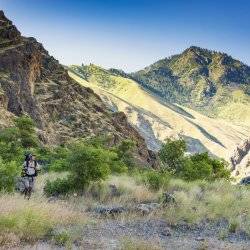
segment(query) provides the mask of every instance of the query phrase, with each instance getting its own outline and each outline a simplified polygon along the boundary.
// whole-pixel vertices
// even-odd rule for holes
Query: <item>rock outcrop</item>
[[[81,86],[69,77],[67,72],[62,65],[45,50],[41,43],[37,42],[35,38],[29,38],[23,37],[11,21],[6,18],[3,11],[0,11],[0,105],[2,110],[1,114],[5,113],[9,115],[18,116],[25,113],[30,115],[36,123],[41,135],[41,139],[44,143],[53,144],[58,144],[66,141],[71,138],[86,137],[105,134],[110,135],[114,144],[119,143],[122,139],[127,138],[131,139],[136,142],[136,148],[135,155],[140,163],[144,165],[154,165],[155,159],[155,155],[147,149],[144,140],[134,128],[130,126],[127,121],[126,116],[122,113],[113,113],[107,109],[100,98],[91,89]]]
[[[232,155],[230,159],[233,172],[233,175],[239,178],[245,177],[246,176],[250,176],[250,138],[246,140],[245,140],[240,144],[237,146]]]

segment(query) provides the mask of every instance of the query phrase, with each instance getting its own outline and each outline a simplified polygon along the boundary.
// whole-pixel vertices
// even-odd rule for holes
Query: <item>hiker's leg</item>
[[[23,180],[25,188],[24,191],[24,197],[27,198],[28,197],[29,189],[29,181],[28,177],[24,177]]]
[[[29,177],[29,184],[28,195],[28,199],[30,199],[34,185],[34,177]]]
[[[24,190],[24,198],[28,197],[27,196],[28,190],[26,187]]]
[[[29,187],[27,193],[27,199],[29,200],[31,196],[32,189],[33,188]]]

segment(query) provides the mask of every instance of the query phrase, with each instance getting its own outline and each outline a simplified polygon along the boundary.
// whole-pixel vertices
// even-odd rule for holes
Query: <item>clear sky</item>
[[[7,17],[13,21],[23,35],[36,37],[52,55],[66,65],[70,64],[93,63],[103,66],[107,68],[112,67],[123,69],[128,72],[140,69],[162,58],[178,53],[192,45],[225,52],[250,65],[250,0],[80,0],[0,0],[0,9],[3,9]]]

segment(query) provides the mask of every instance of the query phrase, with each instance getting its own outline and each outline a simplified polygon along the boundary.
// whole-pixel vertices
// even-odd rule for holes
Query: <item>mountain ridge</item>
[[[148,150],[144,140],[139,134],[128,122],[124,113],[112,112],[106,108],[100,97],[89,88],[81,86],[70,77],[64,67],[44,49],[41,43],[38,43],[35,38],[24,38],[11,21],[6,18],[3,11],[0,11],[0,95],[1,117],[3,126],[10,126],[14,117],[26,114],[32,117],[38,127],[39,137],[42,142],[51,145],[63,143],[73,138],[82,138],[101,135],[105,135],[109,136],[111,145],[117,144],[124,139],[130,139],[135,141],[136,146],[134,151],[134,155],[139,164],[153,167],[156,161],[156,157],[154,153]]]
[[[212,117],[220,117],[232,121],[250,123],[250,108],[248,107],[250,103],[250,67],[235,59],[225,53],[209,50],[194,46],[192,46],[179,54],[162,59],[139,71],[130,74],[132,78],[139,82],[142,86],[171,102],[176,102],[185,106],[190,107],[203,113],[209,114]],[[245,111],[238,115],[233,105],[238,107],[238,111],[243,110]],[[230,115],[230,109],[234,110]]]

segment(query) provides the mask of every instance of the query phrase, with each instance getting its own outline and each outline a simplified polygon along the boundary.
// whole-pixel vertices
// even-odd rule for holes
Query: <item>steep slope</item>
[[[61,143],[73,137],[84,137],[107,134],[111,136],[111,144],[119,143],[124,138],[129,138],[135,141],[137,146],[135,155],[140,163],[147,165],[154,165],[155,157],[152,152],[148,151],[144,140],[139,134],[127,121],[126,116],[122,113],[115,113],[108,110],[98,95],[95,94],[90,88],[86,88],[81,86],[69,77],[67,72],[62,65],[50,55],[36,39],[22,37],[20,33],[14,25],[7,19],[2,11],[0,11],[0,89],[1,123],[6,126],[7,117],[11,124],[11,117],[18,116],[25,113],[29,114],[35,121],[40,131],[40,138],[44,143],[55,144]]]
[[[126,113],[130,123],[137,127],[141,134],[144,136],[149,147],[154,150],[158,150],[162,141],[171,136],[177,136],[181,135],[187,140],[190,152],[197,152],[208,151],[212,154],[230,160],[230,157],[237,144],[246,139],[250,132],[250,128],[246,126],[242,126],[232,125],[224,121],[212,119],[190,109],[176,104],[167,103],[163,100],[142,88],[138,83],[131,79],[124,77],[126,74],[115,70],[106,70],[92,64],[83,66],[71,66],[69,69],[69,75],[81,84],[92,88],[112,109],[122,111]]]
[[[193,46],[180,54],[167,58],[161,60],[139,71],[130,75],[139,82],[144,87],[161,97],[171,102],[175,102],[195,109],[211,116],[216,117],[224,118],[231,121],[238,122],[243,122],[250,125],[250,67],[231,57],[226,54],[208,50]]]

